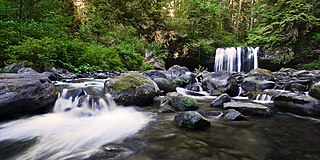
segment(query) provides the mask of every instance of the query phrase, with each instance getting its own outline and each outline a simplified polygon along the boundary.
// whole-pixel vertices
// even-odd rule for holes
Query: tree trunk
[[[253,29],[254,17],[254,12],[255,0],[252,0],[251,3],[251,16],[250,21],[249,30],[252,30]]]
[[[240,0],[239,5],[237,17],[236,22],[236,31],[237,39],[239,39],[239,27],[240,17],[242,4],[242,0]]]

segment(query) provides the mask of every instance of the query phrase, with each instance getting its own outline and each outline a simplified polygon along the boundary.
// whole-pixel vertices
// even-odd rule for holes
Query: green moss
[[[138,87],[147,85],[151,86],[153,85],[152,81],[148,79],[142,75],[137,73],[126,73],[128,74],[124,74],[117,77],[114,82],[111,86],[112,89],[119,91],[126,91],[133,88],[138,88]]]
[[[265,76],[273,77],[273,76],[272,72],[266,69],[258,68],[255,69],[250,71],[250,76],[254,76],[258,75]]]
[[[184,98],[183,102],[185,106],[193,106],[198,102],[194,99],[190,98],[185,97],[187,98]]]

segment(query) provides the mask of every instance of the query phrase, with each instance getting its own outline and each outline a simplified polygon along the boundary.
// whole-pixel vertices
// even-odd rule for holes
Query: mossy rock
[[[249,74],[249,76],[254,77],[259,80],[264,80],[273,81],[275,79],[273,73],[270,71],[266,69],[258,68],[251,70]]]
[[[158,94],[159,90],[158,86],[150,79],[146,77],[141,74],[135,72],[131,72],[129,73],[123,74],[111,80],[106,82],[105,85],[106,92],[111,94],[116,102],[121,104],[124,105],[140,105],[138,106],[149,104],[152,102],[154,97]]]
[[[172,99],[171,106],[177,111],[191,111],[196,110],[200,107],[197,106],[197,101],[195,99],[188,97],[186,97],[176,92],[172,92],[168,94],[167,95]]]
[[[183,112],[179,113],[174,117],[174,121],[178,127],[183,128],[194,130],[199,130],[209,128],[211,125],[210,121],[205,118],[199,113],[195,111],[189,111],[187,112]]]
[[[318,99],[319,101],[320,99],[320,82],[317,83],[313,85],[312,86],[309,92],[309,95],[313,97]]]

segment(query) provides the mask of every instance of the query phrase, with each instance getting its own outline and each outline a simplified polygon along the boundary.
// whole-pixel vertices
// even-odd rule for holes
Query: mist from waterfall
[[[214,69],[215,72],[223,70],[229,71],[230,72],[234,71],[235,72],[242,72],[240,71],[248,72],[252,69],[258,68],[258,55],[259,47],[230,47],[226,48],[220,48],[216,49],[216,51]]]

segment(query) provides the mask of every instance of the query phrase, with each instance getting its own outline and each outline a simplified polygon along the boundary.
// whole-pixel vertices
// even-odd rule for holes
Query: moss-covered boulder
[[[166,95],[170,97],[172,101],[171,100],[171,105],[175,110],[176,111],[193,111],[198,109],[197,102],[195,99],[189,97],[183,96],[183,95],[176,92],[171,92],[173,93],[169,93]]]
[[[160,90],[162,90],[164,94],[170,92],[175,92],[176,90],[176,89],[174,85],[171,81],[164,78],[156,78],[152,80],[156,83]]]
[[[133,72],[128,72],[130,73],[123,74],[110,80],[105,82],[105,86],[106,92],[111,94],[116,102],[121,104],[124,105],[137,105],[141,106],[142,105],[151,104],[153,100],[154,97],[158,94],[159,90],[159,89],[155,82],[139,73]]]
[[[245,78],[241,84],[242,89],[245,91],[252,91],[268,89],[273,89],[275,87],[275,83],[273,81],[261,80],[259,78],[253,77],[249,77]]]
[[[313,85],[312,86],[309,92],[309,95],[320,100],[320,82],[317,83]]]
[[[257,69],[254,69],[249,72],[249,76],[251,77],[255,77],[255,79],[262,80],[273,81],[275,78],[272,72],[266,69],[259,68],[255,68]]]
[[[199,113],[195,111],[189,111],[187,112],[183,112],[179,113],[174,117],[174,121],[178,127],[183,128],[195,130],[206,129],[204,128],[209,128],[211,125],[210,121],[205,118]]]

